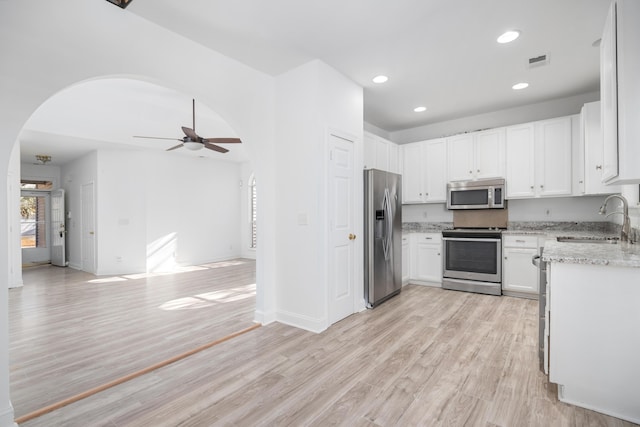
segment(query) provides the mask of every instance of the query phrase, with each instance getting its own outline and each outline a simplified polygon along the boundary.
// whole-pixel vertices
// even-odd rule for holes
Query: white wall
[[[240,172],[242,184],[240,199],[240,248],[242,258],[256,259],[256,251],[254,248],[250,248],[251,236],[251,225],[250,210],[251,196],[250,181],[254,174],[252,165],[249,161],[244,163],[242,163]],[[256,191],[259,192],[259,183],[255,182],[257,186]]]
[[[326,242],[327,228],[326,202],[327,158],[326,138],[329,130],[337,130],[354,136],[357,141],[355,148],[357,162],[354,166],[357,171],[362,170],[362,146],[363,112],[362,89],[319,61],[313,61],[281,75],[277,79],[277,154],[278,162],[276,174],[278,183],[289,183],[288,189],[278,188],[276,201],[280,209],[275,227],[279,232],[276,244],[278,271],[278,320],[314,331],[320,331],[328,327]],[[361,201],[356,215],[361,221],[362,205]],[[360,179],[355,188],[362,188],[361,174],[357,173]],[[299,216],[307,217],[302,225],[298,220]]]
[[[178,265],[191,265],[239,257],[242,252],[240,245],[241,199],[243,191],[240,186],[241,174],[241,164],[210,159],[175,156],[174,153],[155,152],[151,154],[144,154],[146,161],[142,171],[146,177],[146,215],[145,213],[147,270],[158,271],[171,267],[171,258],[168,265],[164,264],[162,252],[170,257],[175,255],[174,261]],[[173,247],[172,253],[167,251]]]
[[[483,129],[493,128],[564,116],[579,114],[582,107],[585,103],[599,100],[599,91],[575,96],[508,109],[447,121],[390,133],[389,139],[396,143],[401,144],[436,138],[455,134]]]
[[[7,201],[8,207],[9,233],[7,243],[9,254],[9,273],[8,287],[12,288],[23,286],[22,273],[21,226],[21,219],[19,205],[21,191],[20,186],[20,145],[17,141],[11,154],[7,179]]]
[[[258,250],[257,277],[257,319],[269,319],[269,314],[275,312],[275,231],[266,229],[276,222],[275,189],[278,184],[286,191],[287,183],[275,183],[275,148],[274,79],[266,75],[122,10],[105,1],[70,0],[62,3],[39,0],[21,1],[0,1],[0,54],[11,61],[0,61],[0,118],[0,175],[3,188],[8,189],[8,168],[10,155],[21,128],[35,109],[55,93],[75,83],[105,76],[138,77],[191,95],[210,107],[224,118],[242,139],[250,156],[260,160],[256,165],[256,173],[260,179],[263,197],[259,222],[265,230],[261,235],[261,245]],[[6,285],[0,292],[0,427],[13,425],[13,415],[9,397],[7,292]],[[9,247],[0,244],[0,275],[9,278]],[[6,198],[0,198],[0,224],[8,224],[8,206]],[[8,227],[0,227],[0,241],[8,242]],[[198,58],[198,66],[185,66],[193,63],[193,58]]]
[[[532,221],[569,222],[575,221],[582,222],[593,222],[608,221],[602,216],[598,214],[599,208],[606,196],[584,196],[582,197],[563,197],[508,200],[508,207],[509,221],[524,222]],[[447,210],[444,203],[430,204],[403,205],[403,222],[453,222],[453,211]]]
[[[96,205],[96,244],[97,248],[96,271],[97,275],[136,273],[146,271],[146,231],[147,211],[146,207],[147,169],[155,167],[154,160],[149,158],[150,153],[143,152],[98,150],[97,154]],[[171,169],[167,168],[164,173],[168,175]]]

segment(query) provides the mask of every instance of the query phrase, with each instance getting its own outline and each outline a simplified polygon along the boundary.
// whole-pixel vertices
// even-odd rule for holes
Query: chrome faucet
[[[614,194],[607,197],[601,207],[600,206],[599,214],[609,216],[615,214],[622,214],[624,218],[621,230],[621,241],[625,242],[629,241],[630,227],[630,218],[628,212],[628,201],[623,195]],[[606,214],[606,208],[608,201],[613,198],[617,198],[622,201],[623,209],[622,211],[617,211]]]

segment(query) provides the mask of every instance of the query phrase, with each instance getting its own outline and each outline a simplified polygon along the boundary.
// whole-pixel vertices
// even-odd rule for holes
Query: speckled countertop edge
[[[542,260],[547,262],[556,263],[564,263],[590,265],[596,265],[640,268],[640,245],[623,242],[616,244],[576,243],[565,243],[552,240],[546,240],[542,255]]]
[[[640,243],[630,244],[622,242],[615,244],[583,243],[568,243],[555,241],[559,237],[575,237],[590,239],[599,239],[619,237],[619,227],[614,224],[603,222],[587,222],[583,223],[575,222],[510,222],[507,229],[503,231],[503,235],[531,235],[546,236],[542,259],[548,262],[627,267],[640,268]],[[403,232],[408,234],[423,232],[437,232],[453,228],[453,224],[449,222],[425,223],[416,222],[412,223],[403,223]]]

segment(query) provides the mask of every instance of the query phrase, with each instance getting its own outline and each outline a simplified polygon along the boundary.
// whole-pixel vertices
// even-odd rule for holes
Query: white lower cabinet
[[[427,282],[440,284],[442,281],[442,237],[441,233],[415,233],[411,234],[410,251],[411,260],[410,271],[410,280],[414,282]]]
[[[521,296],[533,298],[538,298],[539,278],[539,269],[532,264],[532,257],[539,253],[538,236],[524,235],[505,235],[503,238],[503,266],[502,289],[504,295]]]
[[[410,250],[409,237],[410,236],[406,235],[402,237],[402,253],[401,251],[402,259],[402,284],[404,285],[408,283],[410,276]]]

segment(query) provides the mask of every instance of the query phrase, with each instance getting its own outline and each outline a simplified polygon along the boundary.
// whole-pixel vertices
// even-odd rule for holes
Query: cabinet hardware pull
[[[507,256],[505,256],[504,259],[507,260]]]
[[[356,235],[355,235],[351,233],[350,233],[348,237],[350,241],[351,240],[355,240],[356,239]]]
[[[530,190],[531,188],[533,191],[534,187],[535,186],[530,186]]]
[[[519,243],[525,243],[525,240],[522,240],[516,239],[516,242]]]
[[[596,165],[596,170],[602,170],[602,165]]]
[[[544,185],[540,185],[540,188],[543,189],[544,187]]]

